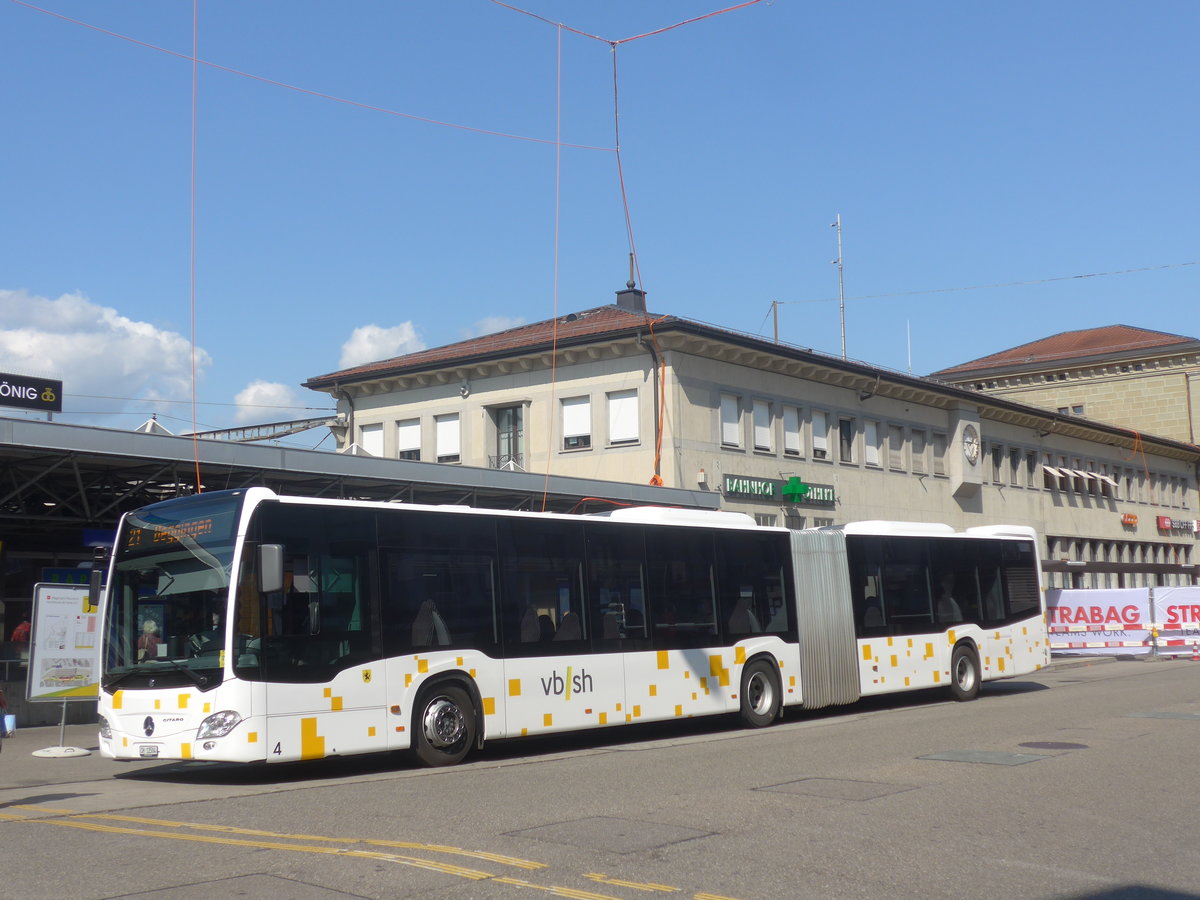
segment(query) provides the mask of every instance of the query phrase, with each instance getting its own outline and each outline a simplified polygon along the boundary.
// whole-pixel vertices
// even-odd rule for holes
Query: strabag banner
[[[1200,645],[1200,586],[1119,589],[1073,590],[1050,589],[1046,593],[1048,622],[1052,651],[1086,654],[1110,655],[1115,651],[1131,654],[1148,654],[1154,651],[1173,653],[1189,651],[1193,645]]]
[[[1153,587],[1153,601],[1156,623],[1159,628],[1159,647],[1174,652],[1200,644],[1200,586],[1182,587]]]
[[[1052,589],[1047,591],[1047,616],[1052,650],[1111,655],[1117,649],[1124,653],[1150,652],[1152,618],[1149,593],[1146,588],[1129,589],[1081,590]]]

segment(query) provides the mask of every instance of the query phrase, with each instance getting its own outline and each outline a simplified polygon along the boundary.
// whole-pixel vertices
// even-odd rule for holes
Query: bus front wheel
[[[953,698],[957,701],[969,701],[975,699],[978,694],[981,680],[978,657],[971,647],[961,644],[955,647],[952,655],[950,689]]]
[[[467,691],[455,685],[443,685],[424,692],[415,710],[413,746],[414,754],[421,763],[428,766],[443,766],[457,764],[467,755],[475,739],[475,711]]]
[[[742,674],[740,714],[743,722],[750,727],[763,727],[770,724],[778,715],[781,703],[780,689],[775,668],[768,660],[758,659],[746,666]]]

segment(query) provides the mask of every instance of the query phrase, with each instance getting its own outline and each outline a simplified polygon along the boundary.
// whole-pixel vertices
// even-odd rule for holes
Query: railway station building
[[[1191,442],[1127,427],[1124,423],[1044,407],[965,384],[914,376],[646,309],[644,292],[629,286],[609,305],[311,378],[305,385],[337,400],[339,449],[355,448],[376,457],[664,486],[709,494],[723,510],[747,513],[761,524],[797,528],[875,519],[943,522],[957,529],[997,523],[1033,526],[1042,537],[1047,585],[1065,587],[1131,587],[1195,583],[1198,447]]]

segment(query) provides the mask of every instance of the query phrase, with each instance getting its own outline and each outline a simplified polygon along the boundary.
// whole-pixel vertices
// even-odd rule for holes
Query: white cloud
[[[82,413],[117,412],[144,407],[142,401],[188,398],[192,385],[192,343],[185,336],[119,315],[115,309],[98,305],[79,293],[65,294],[55,299],[0,288],[0,370],[64,381],[63,418]],[[208,353],[197,347],[195,368],[198,379],[211,363]]]
[[[235,417],[237,421],[242,423],[254,421],[261,423],[303,418],[305,414],[296,407],[301,406],[294,391],[290,386],[280,383],[254,380],[235,396],[235,402],[238,408]]]
[[[356,328],[349,339],[343,344],[340,365],[345,368],[391,358],[425,349],[425,344],[419,338],[411,321],[387,329],[371,324]]]
[[[520,317],[490,316],[477,321],[469,328],[464,331],[464,337],[468,338],[497,333],[525,324],[525,319]]]

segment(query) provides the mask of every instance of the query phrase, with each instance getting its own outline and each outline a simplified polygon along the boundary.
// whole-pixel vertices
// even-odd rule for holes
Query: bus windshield
[[[244,491],[231,491],[165,501],[129,514],[124,520],[115,548],[115,563],[107,594],[104,627],[106,653],[102,665],[102,684],[106,689],[193,684],[205,690],[221,683],[224,655],[226,612],[235,539]]]

